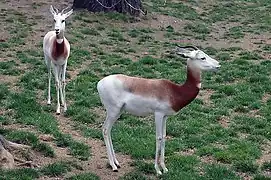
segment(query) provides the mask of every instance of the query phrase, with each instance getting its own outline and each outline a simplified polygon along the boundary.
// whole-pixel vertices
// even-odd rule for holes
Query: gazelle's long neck
[[[201,73],[199,69],[195,67],[194,67],[192,63],[190,64],[189,60],[188,59],[187,68],[187,78],[186,82],[182,85],[173,85],[172,87],[174,86],[172,93],[174,95],[172,95],[170,100],[172,108],[175,112],[177,112],[182,108],[188,104],[195,99],[199,92],[200,88]]]
[[[66,57],[68,52],[67,51],[66,42],[65,44],[64,37],[64,33],[62,30],[60,33],[56,35],[56,38],[53,45],[52,57],[56,60],[58,60],[60,58],[64,58]]]
[[[191,60],[188,60],[187,65],[187,79],[184,85],[187,86],[191,87],[191,88],[195,87],[199,89],[201,88],[201,70],[194,66],[193,65],[190,61]]]

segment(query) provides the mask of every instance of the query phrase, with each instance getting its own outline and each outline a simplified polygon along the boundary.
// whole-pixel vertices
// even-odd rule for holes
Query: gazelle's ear
[[[65,15],[65,18],[69,17],[73,12],[73,9],[72,9],[63,15]]]
[[[51,4],[50,7],[50,11],[52,15],[55,15],[56,13],[56,11],[55,11],[53,6]]]

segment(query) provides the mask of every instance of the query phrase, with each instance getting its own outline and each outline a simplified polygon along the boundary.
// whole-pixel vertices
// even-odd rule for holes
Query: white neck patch
[[[199,83],[195,86],[198,86],[196,87],[200,89],[201,87],[201,83]]]
[[[56,39],[57,43],[61,44],[64,40],[65,39]]]

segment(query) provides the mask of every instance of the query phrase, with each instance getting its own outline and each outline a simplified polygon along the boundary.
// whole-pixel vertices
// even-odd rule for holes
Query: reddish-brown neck
[[[60,59],[58,58],[62,56],[63,56],[63,59],[67,54],[67,50],[64,39],[63,40],[61,43],[58,43],[56,38],[53,43],[52,57],[56,60]]]
[[[182,85],[178,86],[176,85],[172,85],[172,95],[170,99],[171,105],[172,105],[172,109],[177,112],[178,111],[187,105],[192,101],[195,99],[199,92],[199,88],[201,75],[200,70],[196,69],[197,68],[194,69],[188,66],[187,69],[187,78],[186,82]]]
[[[200,70],[196,68],[192,68],[188,66],[187,67],[187,79],[184,85],[192,87],[195,86],[195,87],[199,87],[199,85],[201,82],[201,74]]]

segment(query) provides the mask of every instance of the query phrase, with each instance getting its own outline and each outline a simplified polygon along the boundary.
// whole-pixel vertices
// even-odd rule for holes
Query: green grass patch
[[[22,71],[16,68],[18,66],[15,61],[8,61],[4,62],[0,62],[0,74],[7,75],[11,75],[16,76],[21,74],[22,72]]]
[[[244,161],[238,162],[239,161],[233,163],[235,164],[233,164],[234,168],[238,171],[245,172],[256,173],[258,169],[258,166],[254,163],[251,161]]]
[[[238,39],[243,38],[245,34],[244,35],[243,28],[239,26],[234,27],[230,28],[226,34],[225,33],[225,38],[229,38]]]
[[[204,177],[206,177],[208,179],[215,179],[232,180],[238,180],[241,178],[239,177],[233,172],[229,169],[224,166],[220,165],[216,165],[214,164],[212,165],[206,165],[205,168],[205,172]]]
[[[57,177],[63,175],[69,171],[71,170],[70,164],[69,164],[65,162],[59,162],[51,164],[50,164],[44,167],[40,170],[41,173],[47,176],[53,177]]]
[[[37,170],[36,169],[26,168],[20,168],[22,169],[6,170],[1,170],[0,168],[1,178],[2,180],[19,179],[34,179],[39,177],[39,174]]]

